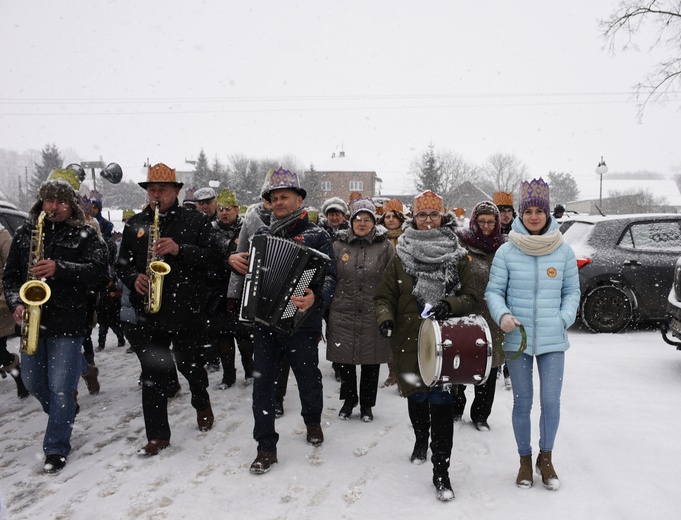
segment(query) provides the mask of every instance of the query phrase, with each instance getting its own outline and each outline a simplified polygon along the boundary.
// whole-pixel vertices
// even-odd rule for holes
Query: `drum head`
[[[439,325],[437,321],[430,319],[424,319],[421,324],[418,339],[418,360],[420,373],[424,383],[428,386],[434,386],[440,378],[442,361],[441,350],[441,337]]]

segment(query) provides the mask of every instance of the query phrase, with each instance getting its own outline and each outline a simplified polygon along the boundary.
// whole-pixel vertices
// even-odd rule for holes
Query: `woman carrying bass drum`
[[[437,320],[444,320],[453,316],[465,316],[473,313],[477,301],[473,277],[468,257],[455,235],[450,216],[446,215],[442,198],[430,190],[414,198],[414,216],[398,241],[396,254],[386,269],[375,298],[377,323],[382,334],[389,337],[401,395],[407,398],[409,415],[417,439],[410,460],[419,465],[426,461],[429,438],[432,452],[433,478],[437,498],[443,502],[454,498],[448,471],[453,439],[453,415],[451,385],[426,386],[420,375],[418,364],[418,335],[422,314],[427,305],[432,306],[431,313]]]

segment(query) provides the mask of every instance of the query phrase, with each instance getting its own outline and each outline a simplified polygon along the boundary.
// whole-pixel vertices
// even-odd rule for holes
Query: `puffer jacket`
[[[498,325],[505,314],[512,314],[524,327],[527,334],[527,348],[525,353],[529,355],[539,355],[551,352],[564,351],[569,348],[567,329],[574,323],[580,298],[580,292],[576,257],[571,247],[565,242],[554,251],[542,256],[534,256],[524,253],[510,241],[498,248],[493,261],[485,296],[490,314]],[[504,337],[503,349],[507,356],[518,351],[521,343],[521,331],[517,329]],[[521,220],[515,218],[511,229],[519,234],[530,235]],[[558,229],[556,220],[552,218],[547,233]]]
[[[351,229],[337,231],[333,248],[336,259],[337,277],[337,284],[330,311],[328,325],[327,360],[338,363],[358,365],[388,363],[391,359],[391,351],[389,341],[382,337],[376,325],[373,299],[387,265],[395,254],[394,248],[387,238],[387,230],[381,226],[377,226],[365,237],[357,237]]]

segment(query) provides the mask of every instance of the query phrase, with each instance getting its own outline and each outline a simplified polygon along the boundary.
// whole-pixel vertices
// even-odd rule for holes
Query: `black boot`
[[[416,440],[410,460],[413,464],[421,464],[426,463],[430,428],[430,420],[429,403],[426,401],[420,404],[408,399],[408,409],[410,420],[414,430]]]
[[[15,381],[17,388],[17,395],[19,399],[25,399],[30,395],[23,382],[21,376],[21,371],[20,366],[17,366],[16,369],[11,371],[10,374]]]
[[[453,442],[453,407],[448,404],[446,405],[430,405],[431,425],[431,445],[433,469],[433,482],[436,489],[436,495],[439,500],[444,501],[448,501],[454,499],[454,495],[449,478],[448,473]]]

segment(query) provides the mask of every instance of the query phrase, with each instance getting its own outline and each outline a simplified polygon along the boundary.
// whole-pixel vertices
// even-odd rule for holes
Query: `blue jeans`
[[[277,334],[264,327],[258,327],[254,338],[253,397],[252,407],[254,418],[254,438],[258,444],[258,451],[275,452],[279,436],[275,429],[275,415],[274,411],[276,382],[281,358],[285,356],[288,360],[297,382],[301,404],[301,414],[306,425],[320,424],[323,402],[322,376],[318,366],[318,346],[320,330],[300,330],[292,335]]]
[[[21,374],[23,382],[30,393],[37,398],[49,418],[43,442],[43,450],[46,455],[56,454],[65,456],[69,454],[71,449],[70,439],[75,416],[76,404],[75,397],[80,375],[84,368],[84,360],[81,349],[84,337],[60,337],[39,339],[38,348],[32,356],[22,352],[21,359]]]
[[[564,352],[554,352],[536,356],[540,385],[540,434],[539,445],[540,451],[548,452],[552,451],[560,420],[560,400],[563,380],[564,364]],[[523,456],[532,455],[531,438],[531,412],[533,400],[533,357],[523,353],[518,359],[506,361],[511,377],[514,399],[512,422],[519,455]]]

